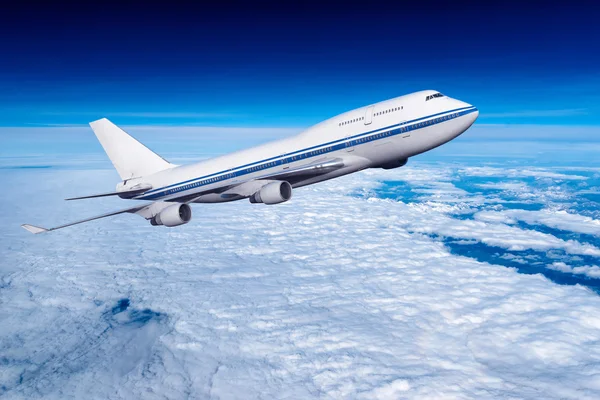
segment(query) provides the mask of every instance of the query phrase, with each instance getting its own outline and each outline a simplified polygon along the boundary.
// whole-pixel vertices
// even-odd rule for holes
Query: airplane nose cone
[[[473,107],[474,111],[473,111],[466,115],[467,128],[468,127],[470,127],[475,121],[478,117],[479,115],[479,111],[476,107],[472,106],[469,107]]]
[[[479,110],[475,107],[474,108],[475,111],[472,113],[473,117],[473,121],[474,121],[478,118],[479,114]]]

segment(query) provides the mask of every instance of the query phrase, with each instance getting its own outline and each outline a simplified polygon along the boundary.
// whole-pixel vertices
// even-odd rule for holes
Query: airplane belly
[[[193,203],[221,203],[234,201],[246,198],[244,196],[234,195],[226,195],[215,193],[203,195],[193,200]]]

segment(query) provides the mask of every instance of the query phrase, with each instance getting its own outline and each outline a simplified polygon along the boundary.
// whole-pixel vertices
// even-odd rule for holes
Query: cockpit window
[[[426,101],[428,101],[434,98],[439,97],[444,97],[444,95],[438,92],[439,93],[436,93],[432,95],[430,95],[426,97]]]

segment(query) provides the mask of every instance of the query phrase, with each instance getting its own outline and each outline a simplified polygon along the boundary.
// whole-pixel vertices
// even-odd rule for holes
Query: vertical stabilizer
[[[107,119],[103,118],[90,123],[91,127],[121,178],[124,180],[136,177],[140,177],[152,174],[175,166],[164,159],[118,127]]]

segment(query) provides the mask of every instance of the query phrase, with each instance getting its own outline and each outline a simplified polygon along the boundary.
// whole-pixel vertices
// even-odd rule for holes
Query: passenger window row
[[[329,151],[333,148],[330,147],[325,148],[319,149],[310,152],[307,154],[312,156],[328,152]]]
[[[286,158],[285,161],[287,163],[295,161],[300,160],[307,157],[325,153],[333,150],[333,147],[327,147],[323,148],[293,156]]]
[[[343,126],[348,124],[357,122],[365,119],[363,118],[365,117],[359,117],[354,119],[342,122],[339,123],[338,126]]]
[[[458,117],[461,114],[457,113],[453,113],[448,115],[430,120],[418,123],[412,126],[416,127],[422,127],[434,124]]]
[[[454,113],[444,116],[391,130],[386,132],[381,132],[371,136],[356,139],[348,144],[353,145],[359,143],[364,143],[384,137],[406,132],[418,128],[446,121],[460,116],[460,113]],[[236,173],[228,173],[220,176],[207,179],[168,190],[166,194],[179,192],[179,191],[201,186],[234,177]],[[327,147],[292,156],[285,159],[287,163],[305,158],[333,151],[333,146]],[[283,161],[274,161],[245,169],[242,173],[248,173],[275,166]],[[397,109],[391,109],[387,112],[392,112]]]
[[[168,190],[167,193],[175,193],[183,190],[187,190],[193,188],[220,181],[234,177],[235,173],[228,173],[220,176],[207,179],[193,183],[185,185],[175,188]]]
[[[426,126],[431,125],[449,120],[460,116],[460,113],[455,113],[447,115],[430,120],[409,125],[385,132],[378,133],[374,135],[357,139],[353,141],[352,145],[360,143],[364,143],[384,137],[406,132]]]
[[[403,109],[403,106],[399,107],[392,108],[378,112],[377,112],[373,115],[376,116],[383,115],[388,113],[395,112],[399,111]]]
[[[278,163],[274,161],[269,163],[263,164],[257,166],[251,167],[246,170],[246,172],[252,172],[264,169],[270,167],[274,166]]]
[[[325,153],[333,150],[333,147],[327,147],[315,150],[309,152],[296,155],[290,156],[282,160],[276,161],[261,165],[257,166],[251,167],[244,171],[248,173],[275,166],[279,164],[280,165],[284,163],[288,163],[296,161],[312,156]]]

